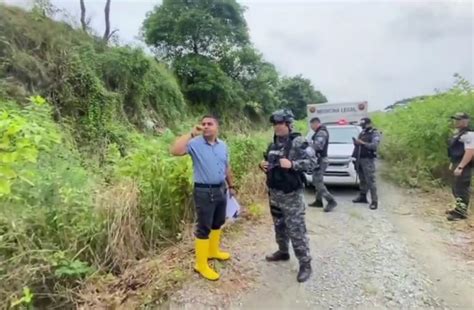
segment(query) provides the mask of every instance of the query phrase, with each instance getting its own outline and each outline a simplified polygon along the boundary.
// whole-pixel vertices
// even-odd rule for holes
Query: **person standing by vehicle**
[[[377,155],[377,150],[380,140],[380,135],[377,130],[377,129],[372,126],[372,122],[370,118],[362,118],[359,123],[363,130],[359,135],[357,139],[353,138],[355,148],[351,157],[356,158],[356,170],[360,180],[360,192],[358,197],[353,200],[354,203],[368,203],[367,198],[367,192],[370,191],[371,197],[370,209],[374,210],[378,208],[378,201],[375,171],[375,159]]]
[[[452,189],[453,195],[456,200],[454,209],[447,211],[447,219],[450,221],[454,221],[466,219],[468,214],[470,195],[472,172],[474,164],[474,131],[469,126],[470,117],[465,113],[460,112],[451,117],[454,121],[454,125],[456,129],[455,135],[450,139],[448,147],[448,155],[450,159],[450,170],[454,175],[454,179],[452,183]]]
[[[314,151],[300,134],[292,131],[292,125],[294,118],[292,111],[285,109],[274,112],[270,118],[274,131],[274,141],[269,146],[265,154],[265,160],[261,162],[259,166],[267,175],[267,185],[269,192],[270,209],[274,224],[276,241],[278,245],[278,251],[265,257],[269,262],[289,260],[289,241],[291,241],[295,254],[299,262],[299,271],[297,277],[298,282],[305,282],[312,273],[310,253],[306,231],[303,177],[303,172],[314,169],[317,161]]]
[[[310,120],[310,125],[313,131],[315,132],[312,137],[312,146],[315,151],[318,162],[318,164],[313,171],[312,175],[313,177],[313,184],[316,190],[316,198],[314,202],[308,205],[315,207],[323,207],[323,203],[322,198],[326,199],[327,203],[326,207],[324,207],[324,212],[329,212],[338,205],[334,198],[327,189],[324,183],[324,174],[328,166],[328,159],[329,133],[325,126],[322,125],[320,120],[317,116]]]
[[[180,137],[175,141],[170,150],[172,155],[177,156],[190,155],[193,161],[194,199],[197,215],[197,224],[195,234],[195,250],[196,262],[194,268],[201,276],[209,280],[219,280],[219,274],[208,265],[208,259],[229,260],[231,254],[220,251],[221,228],[225,222],[227,198],[226,181],[231,196],[235,195],[227,145],[221,140],[217,138],[218,134],[218,119],[213,116],[204,116],[201,121],[201,125],[196,126],[190,134],[186,134]]]

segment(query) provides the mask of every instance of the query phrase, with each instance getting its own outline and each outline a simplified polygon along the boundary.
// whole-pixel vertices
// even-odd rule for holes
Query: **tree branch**
[[[86,9],[85,5],[84,0],[80,0],[81,16],[81,23],[83,31],[87,32],[87,24],[85,19],[86,17]]]
[[[103,39],[107,43],[111,35],[110,32],[110,10],[111,0],[107,0],[106,5],[104,10],[105,16],[105,22],[106,26],[104,34]]]

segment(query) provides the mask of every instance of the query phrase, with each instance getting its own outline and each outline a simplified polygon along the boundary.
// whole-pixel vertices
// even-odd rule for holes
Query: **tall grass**
[[[450,116],[461,111],[474,116],[473,87],[459,76],[456,83],[450,91],[411,102],[406,108],[399,108],[391,112],[373,115],[375,125],[382,131],[383,135],[380,153],[384,160],[390,164],[389,176],[398,182],[410,186],[439,185],[448,180],[450,175],[448,168],[449,160],[447,156],[447,141],[454,131],[453,124]]]

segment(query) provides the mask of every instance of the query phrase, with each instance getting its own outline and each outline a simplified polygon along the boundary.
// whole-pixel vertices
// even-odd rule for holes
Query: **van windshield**
[[[328,127],[329,137],[330,135],[329,144],[353,144],[352,137],[357,138],[359,134],[358,128],[354,127]]]

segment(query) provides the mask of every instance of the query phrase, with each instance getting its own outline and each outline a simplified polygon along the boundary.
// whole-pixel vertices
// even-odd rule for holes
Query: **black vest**
[[[370,158],[372,159],[377,157],[377,155],[375,151],[374,150],[370,150],[367,148],[361,145],[355,145],[353,155],[354,158]],[[359,135],[358,139],[359,139],[367,143],[372,143],[374,134],[377,130],[374,128],[367,128],[362,131]]]
[[[320,126],[315,132],[315,133],[312,137],[312,141],[314,142],[316,138],[316,135],[321,131],[325,131],[327,135],[327,139],[323,148],[323,150],[319,151],[316,152],[318,158],[324,158],[328,156],[329,135],[329,133],[326,127],[324,126]]]
[[[299,189],[303,188],[303,173],[290,169],[285,169],[280,167],[279,162],[281,158],[288,158],[292,145],[293,139],[301,134],[297,133],[292,133],[287,141],[283,145],[276,142],[278,141],[274,137],[274,142],[270,144],[265,155],[265,158],[269,164],[267,172],[267,184],[268,188],[282,191],[285,193],[293,192]]]
[[[468,128],[461,129],[458,133],[449,139],[448,148],[448,155],[452,163],[457,163],[461,162],[465,152],[465,148],[464,143],[460,141],[461,136],[465,134],[470,131],[472,131]],[[472,166],[472,161],[470,163]]]

